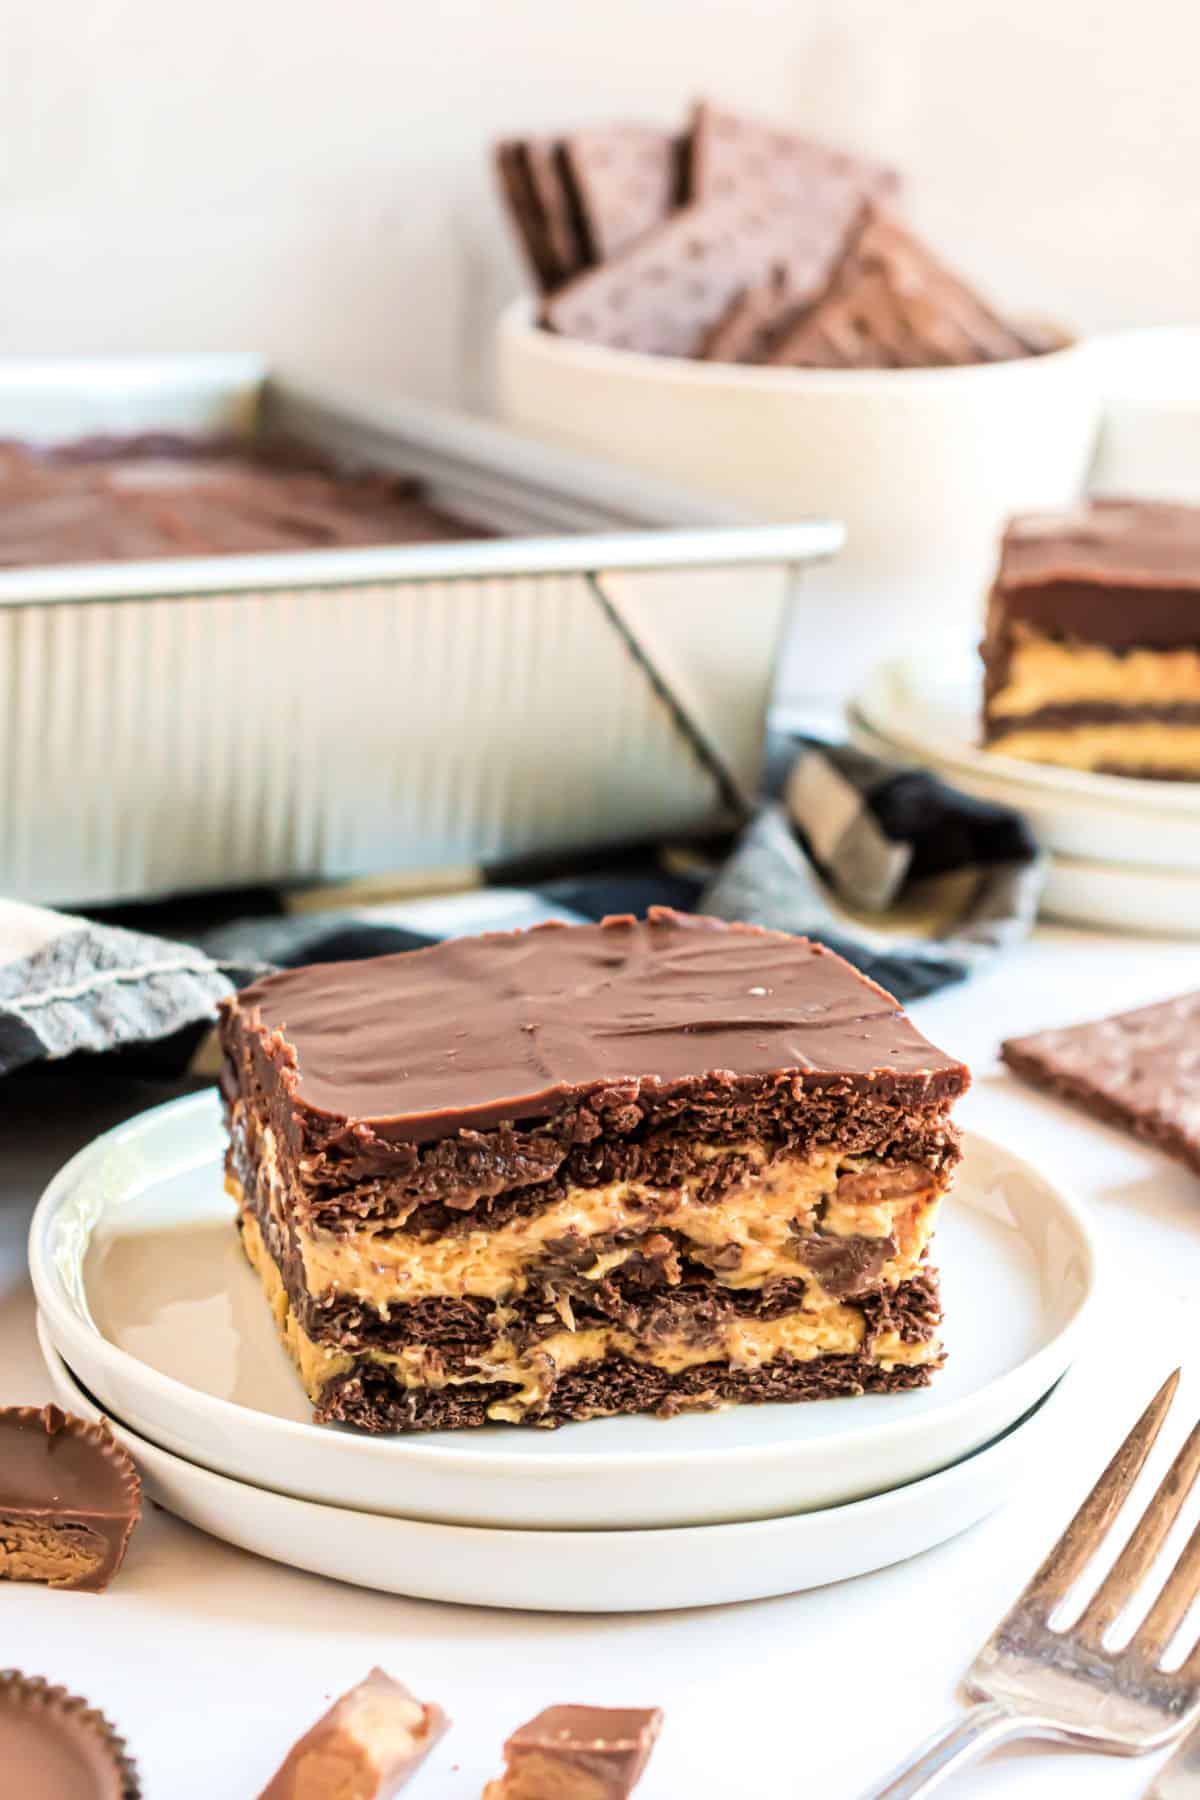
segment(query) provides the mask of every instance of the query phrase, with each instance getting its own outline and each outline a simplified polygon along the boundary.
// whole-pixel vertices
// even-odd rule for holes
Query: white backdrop
[[[255,346],[326,368],[369,371],[427,397],[479,399],[486,390],[486,324],[520,277],[491,189],[484,149],[498,133],[623,115],[670,121],[702,90],[890,156],[911,173],[912,212],[936,243],[1010,304],[1036,306],[1089,326],[1200,317],[1200,109],[1195,104],[1200,8],[1171,0],[719,0],[204,0],[7,0],[0,74],[0,347],[8,350]]]

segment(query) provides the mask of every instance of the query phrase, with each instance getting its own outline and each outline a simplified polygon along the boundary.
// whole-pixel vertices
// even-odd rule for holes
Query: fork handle
[[[1028,1715],[1017,1714],[992,1701],[976,1704],[947,1724],[886,1778],[883,1784],[862,1795],[859,1800],[921,1800],[939,1786],[943,1779],[1002,1743],[1018,1737],[1039,1735],[1043,1722]]]

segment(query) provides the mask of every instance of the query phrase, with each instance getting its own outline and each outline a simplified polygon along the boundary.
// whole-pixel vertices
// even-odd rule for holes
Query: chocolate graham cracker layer
[[[1200,509],[1156,502],[1098,501],[1068,513],[1019,517],[1009,523],[989,603],[984,650],[984,743],[1000,753],[1082,770],[1173,780],[1200,780]]]
[[[227,1167],[246,1249],[319,1416],[389,1431],[496,1422],[554,1424],[601,1414],[905,1387],[927,1380],[939,1360],[936,1289],[926,1250],[959,1150],[948,1109],[968,1082],[964,1066],[929,1047],[891,998],[830,953],[801,939],[656,910],[649,917],[460,940],[396,957],[282,973],[255,984],[226,1006],[222,1027],[230,1143]]]
[[[1015,1073],[1109,1122],[1127,1128],[1200,1174],[1200,993],[1194,993],[1095,1021],[1006,1041],[1001,1048],[1002,1059]]]

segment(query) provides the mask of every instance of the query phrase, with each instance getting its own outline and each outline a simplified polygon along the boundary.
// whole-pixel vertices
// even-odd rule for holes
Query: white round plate
[[[897,659],[879,666],[849,705],[851,728],[865,749],[871,740],[894,756],[925,765],[968,792],[1021,809],[1044,847],[1061,854],[1124,864],[1200,871],[1200,783],[1144,780],[1056,768],[983,750],[979,745],[981,677],[978,661],[940,655]]]
[[[313,1504],[215,1474],[159,1448],[101,1409],[67,1368],[39,1317],[39,1336],[57,1398],[65,1408],[95,1422],[104,1418],[135,1459],[150,1498],[206,1532],[272,1560],[362,1586],[416,1598],[497,1607],[564,1612],[645,1612],[759,1599],[851,1578],[916,1555],[970,1527],[1001,1505],[1052,1449],[1054,1425],[1064,1403],[1059,1386],[1001,1438],[949,1469],[882,1495],[835,1508],[757,1522],[673,1529],[606,1531],[520,1531],[435,1524]]]
[[[786,1406],[751,1406],[663,1421],[652,1417],[603,1419],[550,1432],[499,1425],[465,1432],[382,1437],[311,1423],[308,1402],[274,1332],[268,1308],[240,1250],[222,1180],[223,1133],[215,1091],[153,1110],[94,1141],[57,1175],[39,1204],[29,1236],[32,1279],[54,1343],[100,1402],[156,1443],[220,1473],[323,1503],[462,1524],[557,1528],[650,1527],[760,1518],[852,1500],[948,1466],[1000,1434],[1047,1392],[1068,1364],[1095,1279],[1089,1227],[1075,1203],[1005,1148],[974,1137],[935,1246],[943,1268],[949,1362],[927,1390]]]
[[[1039,908],[1045,916],[1124,931],[1181,936],[1200,936],[1200,872],[1134,867],[1070,857],[1052,856]]]
[[[1124,863],[1053,850],[1038,908],[1042,916],[1122,931],[1190,936],[1200,935],[1200,868],[1158,867],[1137,861]],[[1033,791],[946,770],[947,779],[980,798],[1019,808],[1043,843],[1095,843],[1101,831],[1089,808],[1055,816],[1059,804]],[[873,732],[852,707],[847,713],[850,740],[857,748],[886,761],[911,762],[912,755]],[[1102,808],[1106,824],[1105,849],[1114,836],[1110,809]]]

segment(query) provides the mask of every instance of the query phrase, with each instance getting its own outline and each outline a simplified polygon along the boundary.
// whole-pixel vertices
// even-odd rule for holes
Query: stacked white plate
[[[1200,783],[1132,779],[1050,767],[980,748],[981,669],[977,659],[930,654],[893,660],[878,667],[847,707],[851,738],[861,748],[892,761],[920,764],[969,794],[1019,808],[1052,860],[1042,910],[1050,916],[1125,930],[1200,935]]]
[[[106,1416],[139,1465],[151,1496],[203,1529],[265,1556],[351,1582],[413,1596],[487,1605],[565,1610],[659,1609],[754,1598],[842,1579],[915,1554],[973,1524],[1005,1499],[1035,1456],[1050,1452],[1061,1379],[1078,1350],[1095,1283],[1094,1244],[1079,1205],[1001,1145],[974,1136],[938,1237],[950,1361],[930,1388],[903,1394],[682,1416],[601,1420],[548,1433],[507,1427],[383,1439],[315,1424],[239,1247],[222,1181],[223,1137],[215,1095],[206,1093],[157,1109],[98,1139],[63,1168],[42,1199],[31,1229],[30,1256],[46,1360],[62,1404],[89,1417]]]

